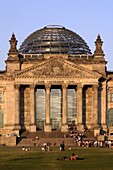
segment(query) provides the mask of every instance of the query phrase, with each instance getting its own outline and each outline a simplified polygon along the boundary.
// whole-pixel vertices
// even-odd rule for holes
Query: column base
[[[13,129],[16,134],[19,135],[19,130],[20,132],[21,126],[19,124],[15,124],[14,127],[14,129]]]
[[[106,124],[102,124],[102,128],[104,131],[108,131],[106,130],[108,129]]]
[[[84,125],[82,123],[78,123],[77,126],[77,130],[80,131],[84,130]]]
[[[29,131],[32,132],[36,132],[36,125],[30,125]]]
[[[109,130],[108,134],[109,136],[112,132],[113,134],[113,126],[109,127],[109,128],[108,132]]]
[[[12,134],[13,133],[19,135],[19,130],[20,132],[21,126],[18,124],[14,124],[16,125],[12,124],[6,124],[4,127],[4,133],[7,134]]]
[[[51,124],[45,124],[44,129],[45,132],[51,132],[52,130]]]
[[[61,132],[68,132],[68,125],[66,124],[62,124],[61,128]]]
[[[86,125],[87,129],[93,129],[94,127],[92,123],[87,123]]]
[[[96,129],[100,128],[99,124],[95,123],[93,125],[94,130],[95,129]]]
[[[21,128],[22,127],[18,124],[15,124],[14,126],[14,130],[20,130]]]
[[[6,124],[4,127],[4,129],[15,130],[20,130],[21,128],[22,127],[18,124]]]
[[[94,127],[94,135],[96,138],[99,134],[100,136],[100,128],[98,124],[95,124]]]

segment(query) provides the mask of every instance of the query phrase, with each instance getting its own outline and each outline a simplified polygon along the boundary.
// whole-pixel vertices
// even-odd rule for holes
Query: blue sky
[[[9,40],[13,32],[14,32],[18,41],[18,48],[22,43],[27,36],[33,32],[47,25],[61,25],[75,32],[81,36],[87,43],[93,53],[95,49],[94,41],[96,40],[98,34],[100,34],[103,41],[103,50],[105,54],[105,58],[108,62],[107,66],[108,70],[113,70],[113,13],[113,0],[0,0],[0,57],[0,70],[5,69],[5,60],[7,59],[7,55],[9,48]]]

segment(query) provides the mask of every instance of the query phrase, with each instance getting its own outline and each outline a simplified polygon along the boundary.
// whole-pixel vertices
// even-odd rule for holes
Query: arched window
[[[0,128],[3,128],[4,124],[4,115],[2,110],[0,108]]]
[[[112,108],[108,110],[108,119],[107,117],[108,126],[113,126],[113,108]]]

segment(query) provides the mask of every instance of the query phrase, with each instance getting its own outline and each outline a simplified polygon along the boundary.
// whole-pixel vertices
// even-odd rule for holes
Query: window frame
[[[3,92],[4,91],[0,90],[0,103],[4,102],[3,101]]]
[[[111,93],[110,94],[110,102],[113,102],[113,92]]]

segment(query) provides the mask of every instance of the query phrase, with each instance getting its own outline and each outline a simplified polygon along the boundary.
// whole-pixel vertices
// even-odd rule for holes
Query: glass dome
[[[64,54],[91,54],[91,51],[88,46],[86,42],[77,34],[70,30],[58,25],[50,25],[34,32],[27,37],[24,41],[20,47],[19,52],[21,54],[57,54],[61,53]]]

